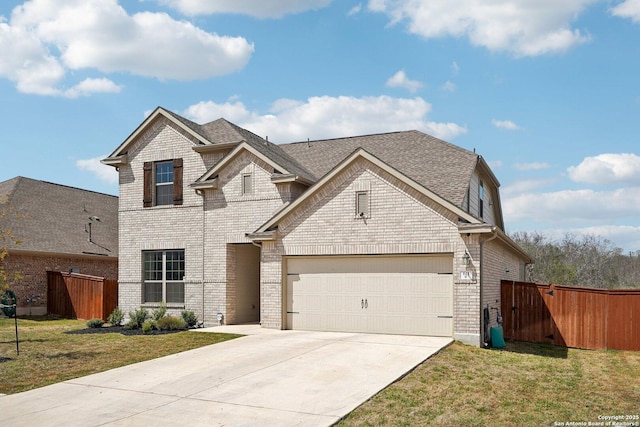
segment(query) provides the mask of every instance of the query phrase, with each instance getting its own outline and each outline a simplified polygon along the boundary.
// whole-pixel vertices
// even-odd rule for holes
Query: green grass
[[[162,335],[139,335],[129,336],[118,333],[75,334],[70,332],[86,329],[86,321],[42,317],[40,318],[18,319],[20,354],[16,354],[14,319],[0,318],[0,393],[8,394],[19,392],[70,379],[118,367],[225,341],[240,335],[209,333],[197,333],[186,331]]]
[[[505,350],[487,350],[464,345],[456,342],[419,366],[402,379],[384,390],[350,414],[338,425],[343,426],[414,426],[418,425],[449,426],[520,426],[529,425],[552,426],[556,422],[597,422],[599,415],[629,415],[640,414],[640,352],[604,351],[569,349],[543,344],[508,342]]]

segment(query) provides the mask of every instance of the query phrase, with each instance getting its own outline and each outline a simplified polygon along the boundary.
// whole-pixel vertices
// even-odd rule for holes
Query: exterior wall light
[[[465,254],[463,255],[462,260],[465,266],[466,265],[470,265],[471,263],[471,257],[469,253],[465,249]]]

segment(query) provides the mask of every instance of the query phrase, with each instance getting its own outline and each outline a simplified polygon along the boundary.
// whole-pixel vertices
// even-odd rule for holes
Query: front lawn
[[[0,393],[10,394],[134,363],[152,359],[216,343],[238,337],[240,335],[209,333],[195,333],[187,331],[157,335],[127,335],[117,332],[95,333],[77,333],[86,328],[86,321],[42,317],[40,318],[18,319],[20,354],[16,355],[14,319],[0,318]],[[90,329],[83,332],[95,332]]]
[[[640,377],[640,352],[604,351],[569,349],[543,344],[508,342],[505,350],[487,350],[464,345],[456,342],[419,366],[401,380],[387,388],[357,409],[341,422],[339,426],[427,426],[550,426],[574,423],[607,423],[606,416],[629,416],[614,422],[640,423]]]

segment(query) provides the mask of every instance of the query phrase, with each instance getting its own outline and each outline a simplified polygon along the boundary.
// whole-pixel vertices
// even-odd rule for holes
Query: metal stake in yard
[[[17,355],[19,355],[19,340],[18,335],[17,312],[17,298],[14,292],[9,289],[7,289],[2,295],[0,307],[6,316],[10,317],[14,316],[15,327],[16,343],[16,347]]]
[[[17,313],[14,314],[15,329],[16,343],[16,348],[17,354],[19,357],[19,345],[18,330]],[[16,306],[15,304],[14,307]]]

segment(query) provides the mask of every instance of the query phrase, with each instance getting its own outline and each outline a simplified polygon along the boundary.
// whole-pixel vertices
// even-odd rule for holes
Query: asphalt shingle
[[[0,219],[0,228],[10,230],[20,243],[5,242],[9,249],[49,253],[80,255],[101,255],[112,258],[118,257],[118,198],[114,196],[23,177],[17,177],[0,183],[0,191],[3,201],[8,197],[11,206],[15,212],[19,213],[24,217],[18,218],[14,215],[6,215]],[[89,223],[91,223],[91,243],[89,239]],[[100,221],[89,219],[96,216]]]

